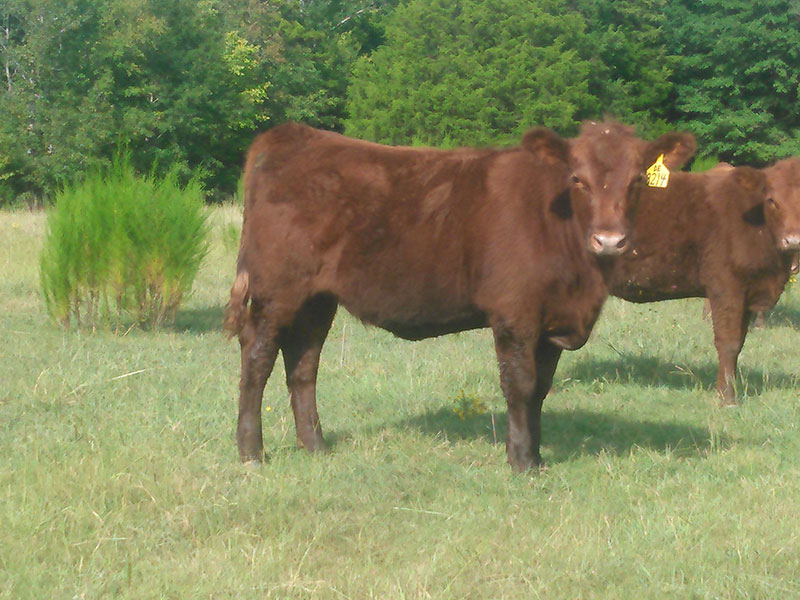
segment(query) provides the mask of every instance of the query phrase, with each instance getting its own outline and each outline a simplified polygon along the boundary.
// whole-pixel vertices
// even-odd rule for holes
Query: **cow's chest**
[[[598,274],[591,273],[556,282],[546,296],[543,308],[543,333],[551,342],[564,349],[573,350],[579,348],[585,344],[598,317],[607,294],[606,288]]]
[[[771,276],[762,277],[752,283],[748,288],[746,301],[748,309],[752,311],[764,311],[772,309],[775,305],[784,289],[788,277],[781,273],[778,273]]]

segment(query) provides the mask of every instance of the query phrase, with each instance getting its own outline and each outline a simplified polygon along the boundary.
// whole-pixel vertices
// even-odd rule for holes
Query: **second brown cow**
[[[637,201],[644,170],[662,153],[670,167],[681,165],[694,151],[694,139],[688,134],[667,134],[650,144],[637,138],[626,128],[615,123],[587,124],[578,138],[569,141],[544,128],[528,131],[520,146],[502,150],[474,149],[440,150],[382,146],[290,123],[260,135],[249,150],[245,172],[245,203],[241,247],[226,323],[239,336],[242,360],[237,441],[241,460],[262,460],[261,404],[264,386],[280,350],[283,355],[299,444],[311,451],[325,448],[317,407],[315,388],[320,352],[339,303],[361,320],[413,340],[487,326],[493,330],[503,392],[508,405],[507,458],[514,469],[521,470],[540,464],[540,410],[562,350],[579,348],[586,342],[608,292],[602,273],[627,244],[627,212]]]
[[[704,173],[673,173],[666,189],[648,188],[642,195],[631,230],[630,251],[615,262],[610,282],[611,294],[637,303],[689,297],[707,297],[710,305],[719,364],[716,386],[724,404],[735,402],[735,382],[737,359],[743,346],[752,312],[768,310],[775,305],[797,263],[797,253],[800,248],[800,158],[781,161],[766,170],[722,165]]]

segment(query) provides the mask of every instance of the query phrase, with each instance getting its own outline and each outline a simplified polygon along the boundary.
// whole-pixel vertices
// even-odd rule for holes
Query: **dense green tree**
[[[4,180],[14,191],[42,188],[94,164],[103,145],[112,135],[109,105],[101,99],[107,90],[108,80],[93,77],[87,58],[89,49],[82,44],[97,27],[97,14],[92,3],[79,0],[66,0],[56,3],[45,0],[10,0],[2,11],[4,43],[2,48],[5,80],[0,100],[0,147],[4,155],[0,162]]]
[[[411,0],[407,5],[399,6],[386,20],[386,43],[357,62],[348,94],[348,116],[345,130],[352,135],[389,143],[470,144],[516,141],[524,130],[534,124],[545,124],[565,132],[574,131],[576,119],[588,111],[594,101],[588,90],[589,63],[580,56],[578,50],[584,31],[584,22],[580,14],[556,0]]]
[[[342,130],[346,109],[346,92],[355,58],[373,50],[384,41],[383,16],[396,4],[397,0],[372,1],[358,0],[308,0],[283,2],[279,5],[283,23],[278,33],[282,43],[282,52],[278,60],[267,65],[269,70],[268,76],[275,93],[270,99],[269,108],[273,122],[298,121],[332,130]]]
[[[569,135],[580,120],[610,114],[652,136],[669,127],[687,127],[699,136],[702,152],[736,162],[760,163],[800,151],[800,5],[794,0],[703,0],[308,0],[2,0],[0,16],[0,203],[21,193],[46,193],[96,167],[108,164],[118,146],[128,146],[137,169],[165,171],[178,163],[185,177],[202,166],[207,186],[216,191],[233,192],[245,149],[256,131],[291,119],[388,143],[478,144],[515,142],[528,126],[544,124]]]
[[[674,122],[688,127],[698,135],[702,152],[736,163],[762,163],[776,157],[800,154],[800,6],[795,0],[764,0],[757,2],[742,0],[672,0],[668,6],[666,31],[671,51],[680,56],[674,75]]]
[[[0,9],[0,63],[3,69],[0,91],[0,193],[48,192],[94,167],[108,163],[118,145],[130,147],[135,165],[144,172],[154,164],[161,171],[183,164],[185,174],[202,166],[210,189],[233,191],[244,152],[255,131],[286,120],[299,120],[331,129],[340,129],[350,66],[358,54],[378,43],[373,26],[381,7],[356,3],[266,2],[259,0],[206,0],[198,3],[168,0],[7,0]]]
[[[677,58],[668,54],[663,31],[666,19],[665,10],[668,0],[575,0],[574,4],[585,17],[587,34],[582,40],[581,53],[591,64],[589,75],[589,90],[596,99],[595,114],[607,113],[627,123],[637,125],[644,134],[656,135],[668,128],[669,100],[673,85],[671,78]]]
[[[265,120],[259,109],[262,99],[254,88],[249,67],[244,59],[236,54],[236,32],[225,31],[217,2],[189,3],[179,0],[150,1],[148,13],[162,30],[148,36],[143,41],[151,46],[144,51],[135,71],[131,68],[132,60],[108,61],[123,68],[114,72],[117,79],[113,101],[114,105],[121,108],[116,115],[125,139],[137,152],[137,165],[141,168],[154,162],[168,167],[178,162],[192,169],[202,165],[209,173],[208,183],[212,188],[231,187],[238,176],[242,149],[252,136],[252,129]]]
[[[202,165],[207,169],[211,186],[236,180],[230,164],[231,152],[241,153],[243,122],[252,128],[259,118],[254,102],[244,94],[230,61],[226,61],[226,39],[213,2],[187,3],[177,0],[106,0],[102,2],[83,0],[15,0],[2,17],[11,29],[3,55],[5,64],[13,65],[6,77],[5,93],[0,94],[0,108],[7,117],[0,127],[0,141],[6,149],[6,181],[18,190],[49,191],[92,167],[107,163],[117,145],[130,146],[137,165],[144,170],[154,163],[165,169],[176,163],[192,168]]]

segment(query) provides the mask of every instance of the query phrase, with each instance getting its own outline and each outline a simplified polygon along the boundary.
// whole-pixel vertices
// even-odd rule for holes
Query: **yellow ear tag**
[[[649,167],[646,172],[647,180],[647,185],[651,187],[666,188],[668,184],[670,173],[669,169],[663,163],[664,156],[662,153],[657,159],[654,164]]]

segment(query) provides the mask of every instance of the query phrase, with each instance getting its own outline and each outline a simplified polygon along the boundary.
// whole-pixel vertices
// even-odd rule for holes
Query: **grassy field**
[[[174,328],[158,333],[133,330],[125,335],[64,331],[47,322],[38,290],[38,254],[43,232],[43,214],[0,212],[0,452],[0,598],[494,598],[800,598],[800,380],[800,288],[786,294],[764,329],[751,332],[741,358],[742,404],[718,409],[713,391],[716,366],[710,324],[702,321],[700,300],[634,306],[612,299],[585,349],[564,354],[543,417],[545,472],[515,477],[504,461],[505,412],[488,330],[416,343],[403,342],[339,313],[325,349],[319,382],[320,413],[332,453],[315,457],[294,449],[294,426],[280,367],[276,368],[265,395],[264,433],[269,462],[256,470],[238,464],[234,438],[239,347],[221,334],[220,323],[235,264],[235,209],[216,209],[212,251]],[[455,411],[466,402],[481,408],[460,418]]]

